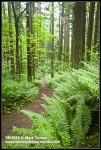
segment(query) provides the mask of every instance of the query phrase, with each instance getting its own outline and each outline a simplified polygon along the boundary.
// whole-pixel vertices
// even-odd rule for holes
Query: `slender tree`
[[[21,75],[22,71],[22,15],[21,18],[19,20],[19,56],[20,62],[19,60],[20,65],[19,69],[21,69],[19,71]],[[21,2],[18,2],[19,8],[19,16],[21,12]]]
[[[54,77],[54,37],[52,39],[52,45],[51,58],[51,77]],[[54,11],[52,13],[52,33],[54,36]],[[52,2],[52,10],[54,10],[54,6],[54,2]]]
[[[43,54],[41,50],[40,49],[42,46],[42,41],[40,39],[40,29],[42,28],[42,24],[41,17],[42,13],[41,10],[42,10],[41,6],[41,2],[37,2],[37,18],[41,20],[38,22],[37,29],[37,36],[36,34],[37,40],[37,47],[36,45],[37,49],[36,47],[37,58],[37,62],[35,63],[37,63],[37,67],[43,64],[43,57],[42,59],[43,55]]]
[[[3,41],[4,45],[3,43],[4,55],[4,59],[6,60],[7,66],[7,70],[9,67],[9,63],[10,57],[8,56],[10,56],[9,43],[8,45],[9,41],[9,27],[5,29],[3,30],[7,30],[6,31],[3,36],[5,37]],[[3,16],[4,22],[4,24],[10,23],[8,22],[9,14],[10,13],[7,14],[8,9],[7,8],[4,2],[3,3],[3,14],[4,18]],[[3,27],[5,28],[5,26]],[[6,10],[7,10],[7,11],[6,12]]]
[[[31,64],[32,72],[33,79],[35,79],[35,42],[32,42],[31,45],[31,50],[32,60]],[[30,7],[31,11],[31,17],[30,15],[31,19],[31,33],[33,38],[35,38],[35,32],[33,26],[33,17],[35,13],[35,2],[33,2],[31,6],[30,4],[31,9]]]
[[[99,2],[97,2],[97,6],[96,15],[95,22],[95,26],[94,39],[94,52],[98,51],[98,45],[99,47],[98,41],[99,27],[99,19],[100,21],[99,17],[100,13],[100,8],[99,10],[100,6]]]
[[[61,35],[61,20],[60,20],[60,16],[61,16],[61,5],[59,1],[59,44],[58,44],[58,50],[60,48],[60,35]],[[58,56],[58,59],[59,59],[59,56]],[[58,54],[59,55],[59,54]]]
[[[40,34],[39,33],[39,28],[41,25],[41,21],[38,25],[37,38],[38,43],[37,46],[37,50],[38,48],[37,53],[38,59],[37,62],[39,66],[41,63],[41,51],[39,49],[41,45],[41,43],[39,39]],[[40,17],[41,13],[41,2],[37,2],[37,13],[38,19]]]
[[[74,42],[73,44],[74,36],[74,20],[75,8],[75,4],[74,2],[73,9],[71,16],[71,23],[72,21],[71,26],[71,48],[70,46],[71,50],[71,62],[70,66],[73,67],[74,63],[73,65],[74,62],[73,60],[74,58],[74,53],[73,46]]]
[[[49,31],[51,34],[52,30],[52,15],[50,13],[50,20]],[[51,59],[50,57],[51,55],[51,50],[52,44],[52,40],[50,38],[49,47],[50,50],[48,58]],[[50,11],[52,9],[52,5],[50,5]]]
[[[27,31],[27,73],[28,81],[32,81],[32,77],[31,66],[31,62],[32,58],[31,57],[31,51],[30,38],[31,24],[31,17],[30,12],[30,8],[29,6],[26,10],[26,14],[27,24],[26,23]],[[26,2],[26,8],[29,4],[29,2]]]
[[[32,2],[29,3],[23,11],[22,10],[20,14],[18,14],[19,7],[18,2],[12,2],[12,7],[14,15],[15,24],[16,36],[16,74],[18,74],[19,76],[19,80],[20,82],[20,54],[19,50],[20,52],[19,45],[19,37],[20,33],[19,28],[19,22],[20,18],[24,12],[27,8]]]
[[[3,14],[2,12],[2,17],[4,21],[3,23],[2,21],[2,27],[6,19],[5,9],[5,5],[3,1],[2,3],[2,10]],[[6,46],[7,45],[3,44],[3,54],[5,62],[6,60],[6,51],[5,53]],[[3,43],[5,43],[5,39],[4,38],[2,39]],[[3,37],[7,36],[5,35],[7,34],[3,34]]]
[[[12,6],[13,10],[15,23],[16,37],[16,74],[18,74],[19,75],[19,79],[20,81],[20,64],[19,51],[19,43],[18,45],[19,41],[19,20],[17,16],[16,12],[18,9],[18,5],[16,1],[14,6],[14,2],[12,2]]]
[[[88,28],[87,41],[87,61],[90,61],[90,56],[92,41],[92,36],[93,30],[94,16],[94,12],[95,2],[90,2],[90,6],[89,15],[89,19]]]
[[[58,61],[61,62],[62,57],[63,43],[63,24],[64,10],[64,2],[62,2],[62,8],[61,21],[61,29],[60,33],[61,31],[60,36],[60,41],[59,50],[58,57]]]
[[[11,74],[14,75],[15,71],[14,58],[14,54],[13,41],[13,36],[12,29],[13,31],[12,26],[12,13],[11,6],[11,2],[8,2],[8,10],[9,24],[9,31],[10,45],[10,50],[11,64]]]
[[[86,23],[86,2],[82,2],[82,60],[84,60],[85,46],[85,37]]]
[[[70,37],[69,32],[69,19],[70,13],[69,15],[69,10],[67,10],[68,4],[69,3],[65,3],[65,7],[64,18],[64,60],[65,64],[67,62],[69,62],[69,42],[70,38],[68,37]]]

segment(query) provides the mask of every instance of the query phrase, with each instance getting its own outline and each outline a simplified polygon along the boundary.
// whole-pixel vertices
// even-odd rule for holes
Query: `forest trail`
[[[6,137],[10,132],[11,134],[12,128],[12,126],[14,126],[22,128],[31,128],[32,126],[32,121],[25,115],[21,112],[19,111],[15,111],[13,112],[9,113],[11,114],[2,114],[2,139],[5,139],[5,135]],[[42,77],[40,81],[41,83],[41,87],[39,91],[38,95],[35,100],[24,105],[21,109],[33,111],[38,113],[45,112],[44,108],[40,105],[42,104],[46,104],[46,103],[42,98],[42,94],[44,94],[50,97],[54,94],[53,93],[52,89],[47,86],[45,81],[45,77]]]

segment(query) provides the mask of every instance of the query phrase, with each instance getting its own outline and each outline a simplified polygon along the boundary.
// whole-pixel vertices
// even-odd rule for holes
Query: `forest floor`
[[[33,125],[32,121],[24,114],[22,112],[18,111],[14,111],[9,114],[2,114],[2,118],[1,122],[2,121],[1,125],[2,135],[2,140],[5,140],[5,136],[9,135],[10,134],[12,130],[12,126],[15,126],[21,128],[31,128]],[[53,90],[47,86],[45,81],[45,77],[42,77],[40,81],[41,83],[41,87],[37,96],[33,101],[28,103],[24,105],[21,109],[26,110],[35,111],[33,112],[39,113],[44,112],[46,116],[47,114],[47,113],[43,107],[42,108],[41,104],[47,104],[45,100],[43,99],[42,98],[42,94],[44,94],[48,96],[49,97],[53,96]],[[94,117],[91,125],[90,128],[89,132],[86,139],[86,147],[89,148],[94,147],[92,148],[99,147],[99,136],[98,132],[99,134],[98,119],[99,121],[98,117],[98,113],[97,115],[93,115],[93,117]]]
[[[31,128],[32,126],[33,125],[31,120],[25,115],[22,112],[18,111],[14,111],[14,112],[9,113],[11,114],[2,114],[2,139],[5,139],[5,135],[6,136],[11,133],[12,129],[12,126],[15,126],[21,128]],[[44,112],[46,113],[44,109],[41,105],[42,104],[46,104],[46,103],[42,98],[42,94],[44,94],[48,96],[49,97],[51,97],[53,94],[53,90],[47,86],[45,81],[45,77],[42,77],[40,81],[41,83],[41,87],[39,91],[38,95],[35,100],[24,105],[21,109],[26,110],[35,111],[33,112],[39,113]]]

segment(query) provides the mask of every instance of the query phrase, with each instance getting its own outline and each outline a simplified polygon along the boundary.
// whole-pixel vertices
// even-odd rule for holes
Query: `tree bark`
[[[64,12],[64,2],[62,2],[62,9],[61,22],[61,27],[60,40],[60,44],[58,56],[58,61],[61,62],[62,57],[63,43],[63,24],[64,20],[63,22]]]
[[[77,69],[79,69],[81,67],[82,55],[83,51],[82,53],[83,44],[82,44],[84,40],[83,37],[84,37],[83,33],[84,34],[83,30],[84,30],[82,26],[83,26],[83,20],[82,15],[83,7],[83,3],[81,2],[76,2],[74,8],[74,22],[73,37],[73,53],[72,51],[73,55],[72,53],[73,57],[73,61],[72,59],[73,63],[73,67]]]
[[[72,25],[71,30],[72,28],[71,33],[71,67],[75,66],[74,65],[74,52],[73,48],[74,44],[73,45],[74,41],[73,43],[74,39],[74,20],[75,8],[75,4],[73,8],[72,19]]]
[[[84,58],[85,48],[85,37],[86,23],[86,2],[82,2],[82,59],[84,62]]]
[[[28,4],[24,10],[19,14],[18,13],[19,6],[18,3],[20,2],[15,2],[15,6],[14,7],[14,2],[10,2],[12,3],[12,7],[14,15],[15,24],[16,36],[16,73],[19,77],[19,82],[20,80],[20,69],[21,71],[20,66],[20,57],[19,53],[20,55],[19,50],[19,33],[20,35],[19,28],[19,20],[22,15],[26,9],[26,12],[29,6],[32,2],[28,3]]]
[[[87,61],[90,61],[91,55],[90,54],[91,50],[92,38],[93,28],[94,16],[94,12],[95,2],[90,2],[90,6],[89,15],[89,21],[88,28],[87,41]]]
[[[4,17],[2,17],[5,22],[6,17],[5,10],[5,5],[3,1],[2,3],[2,12],[4,13],[2,13]],[[6,51],[6,46],[4,43],[3,47],[4,52],[3,50],[3,53],[4,59],[6,62],[6,54],[5,49]],[[5,43],[5,40],[3,38],[3,42]],[[5,36],[7,35],[2,35]]]
[[[64,62],[67,63],[68,62],[69,64],[69,46],[70,48],[69,41],[69,36],[70,38],[69,31],[69,10],[68,13],[65,9],[65,13],[64,18],[65,18],[64,23]],[[67,7],[66,3],[67,4],[66,2],[65,7]]]
[[[12,2],[12,7],[14,15],[15,24],[16,36],[16,73],[19,77],[19,82],[20,80],[20,63],[19,50],[19,18],[18,20],[16,12],[18,8],[18,4],[19,3],[15,2],[15,6],[14,7],[14,2]]]
[[[52,45],[51,58],[51,76],[53,79],[54,75],[54,37],[52,39]],[[54,11],[52,14],[52,34],[54,35]],[[52,2],[52,10],[54,10],[54,2]]]
[[[34,81],[35,79],[35,43],[32,43],[31,45],[32,53],[31,51],[32,55],[32,62],[31,65],[32,63],[31,69],[32,67],[32,74]],[[35,31],[33,29],[33,16],[35,13],[35,4],[34,1],[32,6],[31,4],[31,33],[34,39],[35,35]]]
[[[97,52],[98,50],[98,45],[99,47],[98,41],[99,27],[99,22],[100,18],[99,20],[100,12],[100,4],[101,3],[97,2],[97,6],[96,15],[95,22],[95,26],[94,39],[94,52]]]
[[[30,22],[31,24],[30,12],[30,8],[29,6],[26,10],[26,13],[27,17],[26,15],[27,21],[27,25],[26,23],[27,31],[27,73],[28,81],[32,81],[32,77],[31,68],[31,51],[30,47],[31,49],[30,42],[30,31],[31,27],[30,29],[31,25]],[[26,2],[26,8],[28,6],[28,2]]]
[[[58,50],[60,49],[60,41],[61,29],[61,22],[60,18],[61,12],[61,5],[59,1],[59,39]],[[59,59],[59,51],[58,53],[58,61]]]
[[[20,57],[19,55],[20,59],[19,57],[20,61],[19,64],[20,62],[20,68],[19,66],[20,70],[20,75],[22,72],[22,39],[21,35],[22,31],[22,16],[19,21],[19,36],[20,34],[19,39],[19,44],[20,42],[19,49],[19,53]],[[21,2],[19,2],[19,16],[21,13],[20,9],[21,7]]]
[[[14,75],[15,71],[14,58],[14,53],[13,44],[13,40],[12,27],[12,15],[11,6],[11,2],[8,2],[8,9],[9,23],[9,31],[10,45],[10,51],[11,59],[10,57],[11,61],[11,74]]]

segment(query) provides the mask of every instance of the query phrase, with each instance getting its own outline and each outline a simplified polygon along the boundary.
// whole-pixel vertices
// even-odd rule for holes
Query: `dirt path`
[[[12,129],[12,125],[22,128],[28,128],[32,127],[32,121],[25,115],[21,112],[19,111],[15,111],[10,114],[2,114],[2,129],[1,127],[2,131],[2,139],[5,139],[5,135],[6,137],[10,132],[11,134]],[[43,112],[45,112],[44,108],[40,105],[42,104],[46,104],[46,102],[41,98],[43,93],[44,94],[45,94],[50,97],[54,94],[53,93],[52,89],[51,89],[46,85],[45,81],[45,77],[43,77],[40,81],[42,85],[42,86],[39,91],[39,93],[36,99],[31,102],[30,102],[22,107],[22,109],[33,111],[38,113]]]

